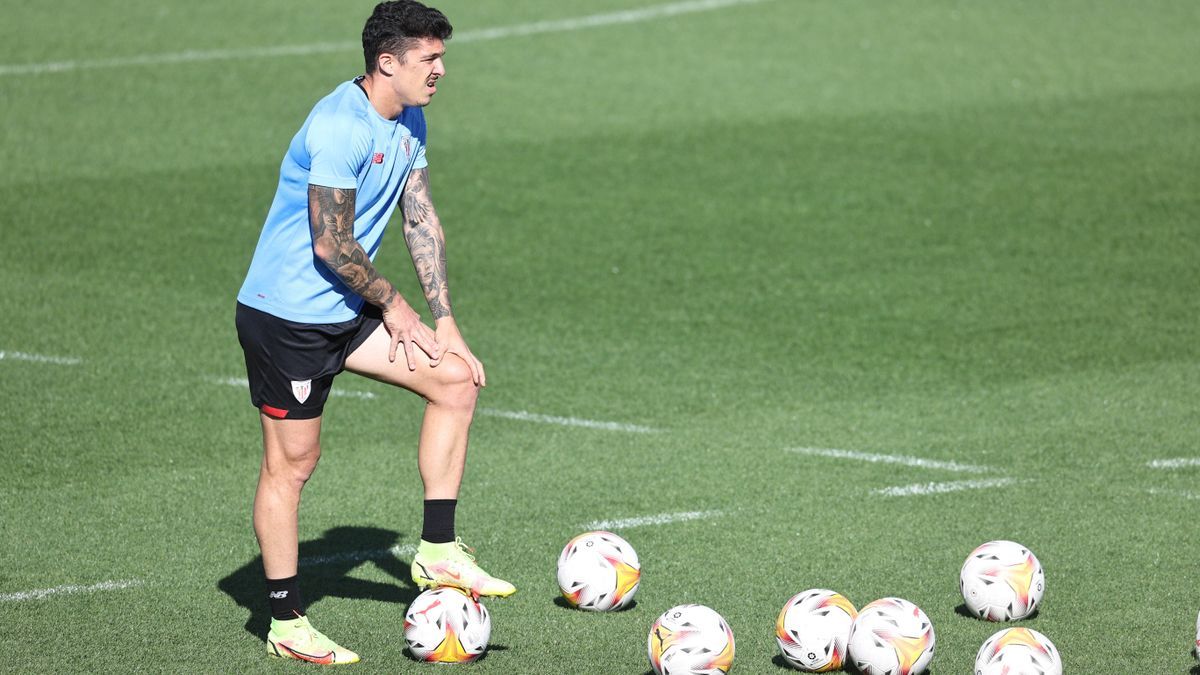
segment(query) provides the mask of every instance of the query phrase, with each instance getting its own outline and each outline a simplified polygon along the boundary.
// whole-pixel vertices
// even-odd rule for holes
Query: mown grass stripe
[[[920,468],[935,469],[969,473],[985,473],[994,469],[984,466],[959,463],[960,462],[933,460],[912,456],[881,454],[835,449],[810,448],[806,447],[787,448],[787,451],[800,454],[874,463],[898,464]]]
[[[192,50],[168,53],[146,54],[86,60],[76,60],[23,64],[0,64],[0,76],[53,74],[79,70],[144,66],[159,66],[197,62],[313,55],[356,51],[361,49],[361,43],[347,41],[230,49]],[[454,44],[484,41],[546,33],[567,32],[614,25],[635,23],[685,14],[716,10],[733,6],[765,2],[770,0],[690,0],[602,14],[597,14],[558,20],[549,20],[484,29],[462,31],[452,38]]]

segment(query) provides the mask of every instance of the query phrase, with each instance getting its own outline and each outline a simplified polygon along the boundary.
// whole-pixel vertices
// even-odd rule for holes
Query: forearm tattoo
[[[410,174],[402,199],[405,238],[422,288],[433,317],[437,319],[452,315],[447,279],[444,234],[430,197],[427,169],[418,169]]]
[[[354,189],[341,189],[308,185],[309,215],[315,253],[349,288],[369,302],[382,308],[387,306],[397,293],[392,284],[378,274],[366,252],[354,237],[355,193]]]

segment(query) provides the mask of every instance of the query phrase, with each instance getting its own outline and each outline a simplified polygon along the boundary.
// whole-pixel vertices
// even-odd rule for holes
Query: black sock
[[[275,580],[267,579],[268,598],[272,616],[279,620],[289,620],[305,615],[301,599],[298,581],[298,574],[288,578]]]
[[[421,539],[430,543],[447,543],[455,540],[455,512],[457,499],[425,499],[424,504],[424,521]]]

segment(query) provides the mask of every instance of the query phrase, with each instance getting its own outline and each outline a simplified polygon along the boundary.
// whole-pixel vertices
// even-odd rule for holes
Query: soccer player
[[[378,4],[362,30],[366,74],[343,83],[317,103],[285,152],[277,190],[237,302],[236,323],[246,362],[252,402],[260,411],[264,453],[253,509],[254,528],[261,549],[272,620],[266,643],[269,655],[327,664],[356,662],[359,657],[314,629],[305,614],[298,585],[298,509],[301,491],[319,460],[322,411],[335,375],[345,370],[410,390],[427,400],[417,451],[425,499],[421,541],[410,570],[419,587],[455,586],[482,596],[509,596],[515,587],[482,571],[454,531],[454,516],[478,389],[487,383],[484,368],[465,343],[451,310],[442,226],[431,201],[423,111],[446,72],[443,56],[453,28],[442,12],[411,0],[397,0]],[[430,328],[372,263],[397,202],[402,208],[404,237],[436,328]]]

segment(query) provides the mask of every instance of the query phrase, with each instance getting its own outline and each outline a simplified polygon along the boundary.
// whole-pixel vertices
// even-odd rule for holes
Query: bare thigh
[[[466,362],[455,354],[447,354],[437,366],[433,366],[427,354],[417,347],[413,349],[417,367],[410,371],[402,351],[398,351],[396,361],[389,361],[390,337],[385,327],[381,325],[346,359],[345,370],[412,391],[431,401],[437,402],[448,388],[461,388],[463,384],[472,382],[472,374]]]

